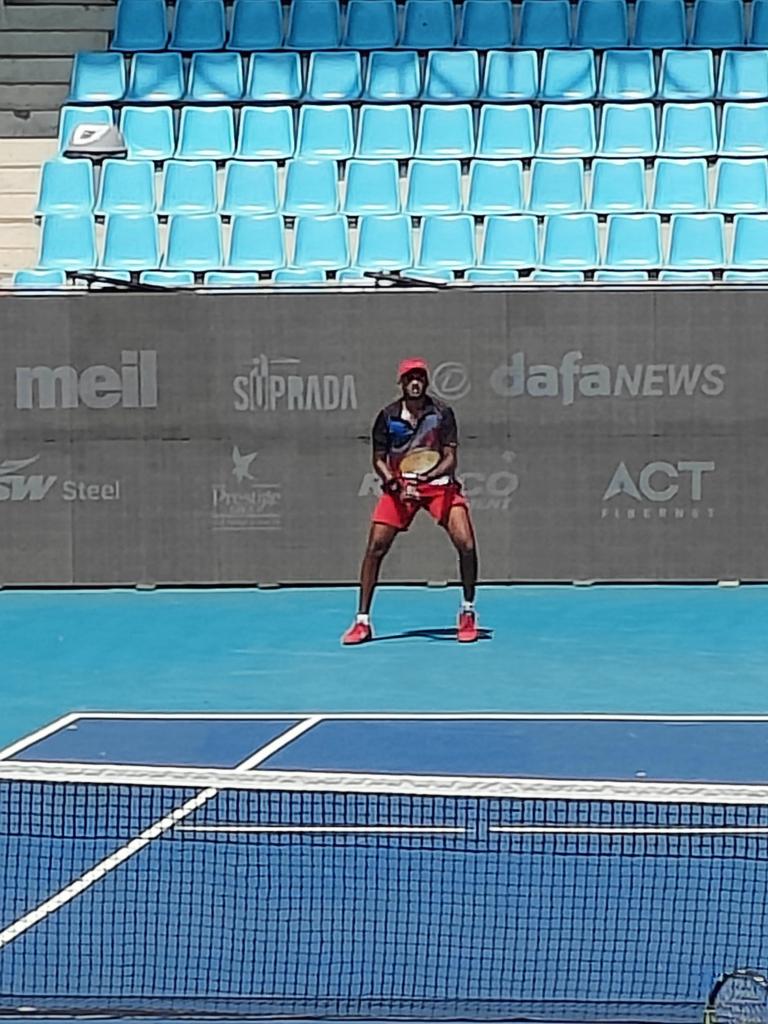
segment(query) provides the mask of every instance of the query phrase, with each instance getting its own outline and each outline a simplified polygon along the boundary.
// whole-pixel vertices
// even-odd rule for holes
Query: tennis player
[[[359,606],[357,619],[341,638],[344,645],[360,644],[373,638],[370,609],[382,562],[398,533],[407,531],[417,513],[423,508],[446,531],[458,553],[463,595],[458,621],[458,641],[473,642],[479,637],[474,603],[477,574],[476,542],[467,502],[456,479],[458,435],[453,409],[428,394],[429,370],[423,358],[408,358],[398,367],[398,381],[402,391],[401,397],[380,411],[374,423],[372,433],[374,469],[380,478],[383,493],[374,510],[367,546],[361,566]]]

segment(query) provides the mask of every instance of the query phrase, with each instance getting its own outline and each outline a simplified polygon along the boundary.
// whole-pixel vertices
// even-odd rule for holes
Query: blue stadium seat
[[[751,51],[727,50],[721,54],[717,93],[720,99],[745,101],[768,99],[768,51],[764,50]]]
[[[293,0],[290,8],[286,38],[286,47],[307,51],[337,48],[341,43],[340,26],[340,13],[338,0]]]
[[[191,61],[187,99],[194,101],[228,102],[239,100],[242,96],[244,87],[242,62],[239,54],[230,52],[220,53],[194,53]]]
[[[396,214],[392,215],[370,215],[359,218],[358,248],[356,265],[363,269],[374,270],[401,270],[413,264],[413,253],[410,220],[406,215]]]
[[[206,270],[220,268],[223,264],[219,217],[214,214],[177,214],[169,217],[166,253],[163,262],[164,269],[183,270]]]
[[[363,268],[355,267],[341,269],[336,275],[335,281],[341,283],[374,286],[374,280],[365,276],[366,272]]]
[[[91,214],[52,214],[43,218],[38,265],[40,269],[81,270],[92,270],[97,262],[94,222]]]
[[[222,214],[229,216],[240,214],[260,214],[275,213],[279,209],[277,166],[275,162],[250,162],[234,160],[226,164],[223,196],[220,209]]]
[[[140,273],[139,278],[139,283],[152,285],[158,287],[165,287],[171,289],[187,287],[193,287],[195,283],[194,271],[174,271],[148,270]]]
[[[576,46],[580,46],[598,49],[627,46],[628,40],[627,7],[625,0],[579,0],[577,11],[576,26],[574,41]]]
[[[768,281],[768,271],[753,271],[755,272],[747,271],[725,270],[721,278],[725,282],[760,283],[764,283]]]
[[[400,193],[397,163],[393,160],[373,160],[355,159],[348,162],[346,172],[346,188],[344,206],[344,211],[347,215],[356,216],[377,213],[400,213]]]
[[[597,227],[598,223],[596,215],[591,213],[555,214],[546,218],[544,224],[543,246],[541,264],[545,269],[560,270],[586,270],[597,266],[599,262]]]
[[[596,270],[592,279],[598,282],[616,283],[645,282],[649,280],[649,275],[647,271],[639,270],[632,271]]]
[[[254,53],[250,58],[247,80],[245,90],[245,99],[257,101],[281,101],[298,100],[303,90],[300,54],[290,52],[282,53]]]
[[[272,282],[276,284],[300,286],[325,282],[326,278],[326,272],[320,268],[303,268],[290,267],[277,270],[272,276]]]
[[[475,225],[473,216],[458,213],[449,215],[425,217],[422,224],[419,265],[425,269],[440,268],[463,270],[474,265],[476,261],[475,242]]]
[[[226,34],[225,13],[223,0],[177,0],[173,27],[168,49],[185,52],[218,50],[223,48]]]
[[[160,258],[156,217],[152,214],[144,213],[115,213],[107,217],[105,226],[104,247],[100,268],[107,270],[134,270],[153,269],[159,266]]]
[[[293,113],[290,107],[248,107],[241,110],[236,156],[241,159],[283,160],[293,155],[295,144]]]
[[[394,104],[389,106],[379,105],[365,105],[361,108],[359,117],[356,155],[360,157],[386,159],[407,159],[414,154],[414,140],[412,108],[404,104]]]
[[[159,212],[165,215],[181,213],[213,213],[217,208],[216,165],[211,161],[189,161],[169,160],[164,164],[163,197]]]
[[[631,158],[622,160],[596,159],[592,165],[592,194],[589,208],[595,212],[603,214],[640,212],[646,209],[644,163],[642,159]]]
[[[165,49],[168,38],[166,7],[164,0],[119,0],[116,11],[115,28],[111,43],[111,49],[125,52],[148,51],[159,51]]]
[[[744,160],[723,158],[718,161],[715,174],[715,192],[713,209],[726,213],[768,212],[768,162],[765,158]]]
[[[753,0],[751,5],[752,9],[751,25],[749,39],[750,45],[763,47],[768,46],[768,0]]]
[[[170,103],[180,100],[185,91],[183,62],[180,54],[175,52],[164,52],[160,53],[137,53],[132,57],[126,99],[131,102],[156,103]]]
[[[455,32],[454,9],[453,0],[406,0],[401,43],[402,47],[418,50],[428,50],[454,46]]]
[[[362,90],[362,72],[361,57],[358,52],[343,51],[339,52],[318,52],[310,54],[305,99],[312,102],[325,101],[345,102],[359,98]]]
[[[126,106],[121,109],[120,128],[125,140],[129,157],[133,159],[142,159],[161,161],[171,157],[175,149],[173,114],[171,108],[166,106],[150,107]]]
[[[532,156],[534,149],[533,109],[527,105],[502,106],[494,105],[484,105],[481,109],[478,127],[476,156],[488,159],[524,159]]]
[[[111,107],[103,106],[89,107],[65,106],[61,108],[59,119],[58,148],[60,152],[66,148],[75,129],[81,125],[104,124],[111,125],[113,120]]]
[[[102,166],[98,197],[96,205],[96,214],[103,215],[122,213],[155,213],[155,195],[154,164],[148,160],[107,159]]]
[[[659,98],[666,100],[698,100],[711,98],[714,94],[714,65],[712,51],[701,49],[699,50],[665,50],[662,54],[659,82]]]
[[[543,156],[562,157],[591,157],[595,152],[595,133],[594,108],[590,103],[562,105],[545,104],[542,109],[539,136],[538,154]]]
[[[722,48],[729,46],[742,46],[745,42],[745,32],[742,0],[695,0],[691,38],[691,46]]]
[[[347,105],[331,106],[317,106],[304,104],[299,111],[297,142],[297,155],[305,157],[338,160],[346,159],[353,154],[354,146],[353,124],[351,108]]]
[[[486,57],[482,89],[481,94],[482,98],[497,101],[517,102],[534,100],[538,94],[539,82],[537,55],[535,51],[508,51],[498,50],[489,52]],[[477,0],[477,4],[484,5],[493,0]]]
[[[416,149],[416,156],[436,159],[445,158],[467,158],[474,154],[475,146],[472,109],[468,104],[445,105],[446,106],[425,104],[421,108]]]
[[[15,271],[12,280],[12,287],[19,289],[56,289],[65,287],[67,282],[65,270],[53,270],[25,269]]]
[[[491,215],[486,218],[482,255],[480,262],[482,266],[490,268],[530,268],[538,265],[538,224],[535,216],[526,214],[519,216],[499,216]]]
[[[571,27],[571,9],[568,0],[523,0],[521,8],[521,20],[518,44],[521,48],[542,49],[552,47],[570,46],[572,38]]]
[[[397,36],[397,7],[394,0],[349,0],[347,7],[346,29],[344,41],[344,45],[352,49],[365,50],[388,49],[396,46]]]
[[[537,159],[532,162],[530,193],[528,208],[531,212],[539,214],[552,214],[578,212],[584,209],[583,165],[580,159],[551,160],[547,159]]]
[[[705,270],[693,271],[661,270],[658,276],[658,281],[664,283],[674,283],[678,284],[683,283],[710,282],[714,280],[714,275],[712,271]]]
[[[714,105],[710,103],[682,104],[668,103],[662,107],[659,150],[660,155],[677,157],[708,156],[715,153],[717,148]]]
[[[610,214],[607,221],[606,250],[604,266],[614,269],[655,269],[662,263],[661,246],[661,223],[659,215],[654,213],[636,214],[637,215]]]
[[[461,26],[458,39],[458,46],[480,50],[486,50],[511,46],[513,41],[513,10],[510,0],[465,0],[462,7]]]
[[[625,104],[607,103],[603,106],[598,152],[603,157],[638,157],[655,155],[657,146],[655,111],[652,103]]]
[[[455,278],[453,270],[446,267],[427,267],[420,266],[416,267],[405,268],[401,273],[402,277],[428,281],[429,282],[438,281],[453,282]]]
[[[636,0],[635,9],[635,22],[633,42],[635,46],[651,49],[659,49],[667,47],[683,47],[687,39],[685,6],[683,0]]]
[[[324,216],[306,216],[297,218],[295,228],[294,265],[302,267],[329,270],[338,270],[349,266],[349,249],[346,217],[338,213]]]
[[[445,161],[413,160],[409,166],[407,193],[405,209],[407,213],[416,216],[457,213],[462,209],[461,190],[461,163],[455,160]]]
[[[672,216],[670,224],[669,258],[666,265],[676,269],[684,269],[721,268],[725,262],[724,231],[724,216],[718,213],[701,213],[699,214],[676,214]]]
[[[653,54],[651,50],[608,50],[603,55],[599,88],[599,95],[606,100],[619,101],[638,101],[650,99],[655,95],[656,90]]]
[[[706,160],[702,158],[679,160],[660,158],[656,162],[651,208],[659,213],[668,214],[679,212],[693,212],[707,210],[709,206],[707,168]]]
[[[540,283],[544,282],[554,284],[563,284],[582,283],[585,279],[584,271],[564,271],[541,269],[535,269],[529,276],[527,280]]]
[[[421,70],[417,53],[405,51],[399,52],[375,52],[370,54],[368,60],[364,93],[366,99],[378,101],[398,102],[415,99],[421,92]],[[371,0],[362,0],[364,4]]]
[[[230,50],[249,52],[278,49],[283,44],[283,12],[280,0],[235,0],[233,7],[231,28],[226,47]]]
[[[176,154],[180,159],[202,159],[225,160],[233,156],[235,145],[235,136],[233,110],[228,106],[202,107],[184,106],[181,111],[178,140]]]
[[[260,281],[258,272],[252,271],[211,271],[204,274],[204,284],[206,287],[219,288],[249,288],[258,286]]]
[[[320,216],[336,213],[339,205],[338,194],[338,170],[335,161],[310,159],[296,159],[288,162],[285,183],[285,191],[283,203],[283,212],[291,216],[300,215]]]
[[[263,215],[259,216],[237,215],[232,220],[229,257],[227,266],[234,269],[270,271],[284,266],[286,261],[283,219],[278,215]]]
[[[476,283],[497,283],[499,284],[517,282],[519,279],[519,272],[511,268],[500,269],[480,268],[470,268],[466,271],[464,279]]]
[[[106,103],[122,99],[126,90],[125,62],[121,54],[105,52],[81,52],[75,54],[72,68],[69,103]]]
[[[483,216],[491,214],[504,214],[521,212],[523,208],[523,190],[522,163],[518,161],[495,161],[473,160],[470,167],[468,194],[466,210],[476,216]]]
[[[733,250],[730,264],[735,267],[746,269],[755,269],[768,268],[768,214],[737,214],[734,219]]]
[[[719,153],[725,156],[752,156],[763,155],[768,152],[768,103],[764,102],[745,104],[727,102],[723,104]]]
[[[480,84],[478,55],[476,51],[463,50],[433,51],[428,54],[426,65],[422,98],[432,101],[470,100],[476,98],[479,92]],[[493,0],[479,0],[484,3]]]
[[[543,56],[540,95],[540,99],[550,101],[567,101],[571,102],[590,99],[595,95],[597,86],[593,50],[546,50]]]
[[[90,160],[59,158],[46,161],[43,165],[36,214],[40,216],[51,214],[90,214],[94,204],[93,172]]]

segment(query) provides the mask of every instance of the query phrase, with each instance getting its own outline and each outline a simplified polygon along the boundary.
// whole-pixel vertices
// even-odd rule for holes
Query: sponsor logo
[[[41,457],[39,453],[31,458],[21,459],[5,459],[0,462],[0,502],[39,502],[50,498],[70,502],[95,502],[120,500],[121,496],[119,479],[110,482],[87,480],[60,479],[57,475],[34,472],[25,472],[35,465]]]
[[[358,409],[355,378],[353,374],[307,374],[302,371],[301,360],[292,358],[282,358],[270,359],[263,354],[253,359],[248,373],[236,376],[233,381],[234,407],[236,411],[247,412],[304,411],[321,411],[328,412]]]
[[[667,461],[655,461],[647,463],[634,473],[623,460],[614,470],[602,498],[601,518],[626,520],[663,519],[673,520],[714,518],[715,508],[703,504],[707,475],[716,471],[715,461],[680,460],[674,463]]]
[[[257,452],[242,453],[236,445],[232,450],[230,467],[225,482],[213,484],[211,513],[213,529],[225,531],[274,530],[282,528],[282,484],[260,482],[253,473]]]
[[[139,408],[156,408],[158,392],[157,371],[157,353],[153,350],[122,350],[119,370],[100,363],[81,370],[69,365],[54,367],[41,366],[16,368],[16,408],[22,410],[74,409],[82,405],[95,410],[109,409],[119,405],[126,409]]]
[[[435,367],[431,372],[430,385],[431,392],[444,401],[449,403],[466,397],[472,387],[467,369],[463,364],[456,362],[444,362]]]
[[[112,126],[105,124],[80,124],[74,128],[71,136],[70,145],[75,146],[82,146],[95,143],[100,140],[110,132]]]

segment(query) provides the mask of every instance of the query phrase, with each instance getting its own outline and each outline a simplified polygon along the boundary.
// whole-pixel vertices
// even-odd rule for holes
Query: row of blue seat
[[[343,11],[338,0],[293,0],[286,15],[279,0],[235,0],[229,27],[223,0],[177,0],[170,37],[164,0],[119,0],[112,48],[126,52],[170,49],[187,52],[229,49],[249,51],[289,48],[309,51],[344,47],[363,50],[402,47],[424,50],[461,46],[482,49],[517,45],[536,48],[572,45],[599,48],[633,45],[654,48],[690,45],[717,48],[746,45],[768,46],[768,8],[765,0],[695,0],[689,26],[684,0],[636,0],[631,10],[624,0],[578,0],[574,12],[566,0],[523,0],[518,13],[510,0],[468,0],[456,6],[452,0],[406,0],[401,8],[392,0],[349,0]]]
[[[527,184],[521,161],[472,161],[465,189],[459,161],[411,161],[402,190],[396,161],[349,161],[342,196],[338,168],[334,162],[297,159],[288,162],[283,188],[274,162],[228,162],[220,200],[214,162],[167,161],[157,199],[154,166],[151,161],[105,160],[96,190],[89,160],[49,160],[43,168],[37,213],[41,216],[59,213],[92,213],[103,217],[115,213],[220,213],[224,215],[282,213],[287,216],[321,215],[342,212],[349,216],[404,212],[414,216],[466,212],[478,216],[529,211],[541,215],[588,210],[602,214],[651,210],[664,214],[713,210],[728,214],[743,212],[768,212],[768,159],[720,159],[717,164],[711,203],[706,160],[699,158],[684,160],[657,159],[648,196],[644,161],[634,158],[616,161],[597,159],[587,173],[581,160],[534,159]]]
[[[590,158],[596,155],[619,157],[759,156],[768,153],[768,102],[745,104],[725,102],[719,129],[716,108],[711,102],[690,104],[664,103],[657,126],[657,111],[652,103],[606,104],[599,111],[593,104],[546,104],[536,115],[531,105],[483,105],[477,113],[468,104],[444,105],[425,104],[418,110],[406,104],[364,105],[357,111],[346,105],[301,105],[296,122],[292,107],[245,107],[237,113],[230,106],[182,107],[177,133],[171,107],[122,107],[119,122],[131,157],[162,161],[170,158],[226,160],[230,158],[284,160],[296,155],[310,158],[344,160],[354,156],[406,160],[416,156],[432,159],[469,158],[510,159],[540,156]],[[77,124],[113,124],[111,107],[68,107],[62,108],[59,136],[60,150],[64,151]]]
[[[81,52],[75,56],[70,91],[71,103],[117,103],[122,101],[146,103],[264,101],[345,102],[361,98],[377,102],[427,101],[444,102],[483,99],[494,101],[580,101],[597,97],[610,101],[637,101],[656,97],[667,101],[719,99],[744,101],[768,98],[768,50],[725,50],[718,61],[710,49],[664,50],[657,62],[651,50],[607,50],[601,57],[591,50],[544,50],[540,63],[537,50],[491,50],[484,58],[475,50],[431,51],[423,59],[415,51],[374,51],[364,59],[359,52],[315,52],[308,58],[305,75],[299,53],[254,53],[245,65],[239,53],[195,53],[186,68],[180,53],[140,53],[131,58],[128,74],[122,54]]]

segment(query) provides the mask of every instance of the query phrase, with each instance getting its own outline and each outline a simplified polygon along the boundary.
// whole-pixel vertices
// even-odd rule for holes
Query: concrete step
[[[25,31],[3,30],[0,34],[0,57],[29,56],[70,56],[79,50],[106,50],[108,42],[108,33],[104,31]]]
[[[4,29],[10,31],[28,30],[32,31],[71,30],[75,28],[79,31],[91,30],[96,31],[112,31],[114,26],[115,12],[114,7],[101,5],[94,6],[79,4],[80,5],[17,4],[6,8],[4,23]]]
[[[10,220],[16,220],[20,217],[33,217],[37,203],[37,192],[19,193],[0,195],[0,233],[4,226],[3,222]]]
[[[55,156],[57,151],[56,141],[48,138],[32,137],[30,138],[4,138],[0,143],[0,164],[6,170],[13,168],[32,168],[33,176],[39,174],[39,168],[44,161]]]
[[[60,84],[10,85],[0,84],[0,109],[8,111],[39,111],[54,110],[64,104],[69,94],[69,84]]]
[[[42,84],[69,83],[71,74],[72,62],[72,57],[26,58],[22,57],[14,58],[0,58],[0,84]]]
[[[58,129],[59,109],[47,111],[0,111],[0,140],[2,140],[3,153],[1,159],[5,160],[6,139],[23,138],[38,139],[55,137]]]
[[[20,247],[16,248],[0,249],[0,273],[9,274],[19,269],[32,268],[36,266],[38,257],[38,252],[36,247],[32,248],[26,247]]]
[[[14,166],[9,167],[0,165],[0,204],[14,201],[15,197],[38,193],[40,174],[38,167]]]

